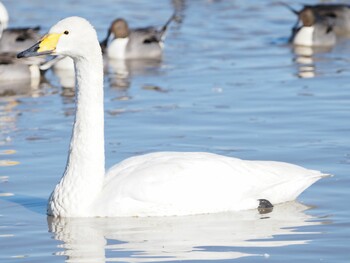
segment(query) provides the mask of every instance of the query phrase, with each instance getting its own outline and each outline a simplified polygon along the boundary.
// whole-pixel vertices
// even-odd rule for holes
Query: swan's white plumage
[[[103,79],[102,55],[96,34],[91,25],[83,18],[71,17],[61,21],[51,29],[49,33],[59,37],[56,47],[51,51],[55,54],[72,56],[76,65],[77,85],[77,109],[66,170],[60,182],[51,195],[48,206],[48,214],[59,217],[80,217],[155,216],[183,215],[250,209],[258,207],[258,199],[267,199],[274,204],[293,200],[304,190],[324,175],[317,171],[310,170],[291,164],[267,161],[248,161],[203,152],[158,152],[129,158],[114,166],[105,174],[104,168]],[[47,48],[40,46],[39,52]],[[43,41],[52,45],[52,41]],[[69,31],[67,35],[62,32]]]
[[[263,161],[249,161],[202,152],[159,152],[130,158],[113,167],[107,172],[103,190],[96,203],[97,214],[101,216],[147,216],[199,214],[252,209],[258,207],[258,199],[267,199],[274,203],[278,203],[293,200],[306,188],[322,176],[321,172],[308,170],[299,166],[281,162]],[[100,209],[98,209],[100,204],[107,204]]]

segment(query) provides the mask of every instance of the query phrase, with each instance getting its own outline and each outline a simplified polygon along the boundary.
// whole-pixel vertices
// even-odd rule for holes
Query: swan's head
[[[99,46],[99,45],[95,29],[92,26],[86,19],[79,17],[69,17],[60,21],[50,29],[49,33],[44,36],[40,41],[33,46],[17,55],[18,58],[45,55],[62,55],[74,58],[84,57],[91,53],[92,50],[96,50],[96,45]]]

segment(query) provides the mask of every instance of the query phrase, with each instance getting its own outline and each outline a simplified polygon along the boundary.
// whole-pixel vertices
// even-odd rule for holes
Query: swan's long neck
[[[103,70],[102,57],[101,53],[96,51],[96,54],[90,53],[87,57],[74,59],[75,62],[77,86],[76,93],[76,113],[69,153],[66,169],[60,182],[56,187],[51,197],[49,204],[48,213],[57,216],[87,216],[89,211],[89,207],[100,192],[103,185],[105,170],[104,139],[104,119],[103,96]]]

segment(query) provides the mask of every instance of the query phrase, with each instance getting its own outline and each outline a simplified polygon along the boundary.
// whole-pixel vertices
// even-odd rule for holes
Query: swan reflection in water
[[[297,202],[290,202],[276,206],[270,214],[260,214],[255,210],[232,213],[228,213],[188,216],[172,217],[100,218],[48,218],[49,231],[54,234],[54,238],[63,242],[59,247],[64,249],[54,254],[68,257],[66,262],[151,262],[173,260],[214,260],[233,259],[248,256],[265,256],[243,251],[245,247],[249,251],[260,248],[307,244],[311,235],[317,232],[302,232],[299,227],[322,224],[304,212],[309,208]],[[288,240],[287,235],[295,235]],[[278,235],[284,235],[280,240]],[[301,238],[294,237],[299,234]],[[308,236],[302,238],[303,234]]]
[[[316,72],[316,67],[315,63],[317,59],[316,60],[315,55],[322,53],[327,53],[331,51],[331,47],[317,47],[297,46],[293,46],[293,51],[295,55],[295,59],[294,60],[296,63],[298,67],[298,76],[301,78],[312,78],[316,77],[317,73]]]

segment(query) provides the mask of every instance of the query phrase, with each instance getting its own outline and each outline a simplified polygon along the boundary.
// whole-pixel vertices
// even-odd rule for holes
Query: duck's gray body
[[[129,40],[126,47],[126,55],[125,53],[126,58],[145,58],[143,59],[152,58],[161,58],[162,54],[162,48],[163,42],[161,38],[163,32],[158,31],[155,27],[146,27],[148,28],[143,28],[131,30],[129,37]]]
[[[337,40],[337,37],[334,31],[328,25],[326,21],[318,21],[310,27],[302,25],[294,31],[291,37],[291,42],[295,45],[305,46],[320,47],[329,47],[335,45]]]
[[[38,87],[40,82],[40,71],[37,65],[29,65],[18,63],[12,64],[0,64],[0,96],[9,96],[27,93],[29,89]]]
[[[25,85],[33,87],[39,85],[41,73],[40,75],[39,65],[43,60],[43,58],[36,57],[30,58],[23,60],[18,60],[15,53],[0,53],[0,94],[1,96],[9,94],[18,94],[18,90],[21,86],[25,86]]]
[[[336,36],[335,31],[328,27],[327,23],[323,23],[321,22],[315,24],[315,27],[313,36],[314,46],[332,46],[336,44]]]
[[[332,27],[334,31],[337,36],[350,36],[350,5],[342,4],[319,4],[315,5],[305,5],[303,9],[298,12],[301,13],[303,12],[307,9],[311,9],[315,16],[320,17],[326,17],[332,20]]]
[[[101,43],[102,50],[107,52],[107,56],[111,59],[161,59],[162,55],[166,30],[170,22],[175,19],[175,15],[172,15],[165,25],[160,29],[153,27],[146,27],[133,29],[129,29],[127,22],[121,18],[114,20],[108,30],[107,36]],[[109,37],[113,35],[113,40],[109,42]]]
[[[40,38],[39,32],[40,28],[38,27],[34,27],[36,28],[12,28],[6,29],[4,30],[0,39],[0,52],[10,52],[17,53],[30,46],[34,45]]]
[[[298,19],[297,24],[293,27],[292,31],[292,35],[290,40],[294,45],[316,47],[333,46],[337,40],[337,35],[334,29],[335,18],[329,15],[321,15],[317,13],[311,8],[306,7],[300,11],[295,11],[296,14],[298,14]]]

